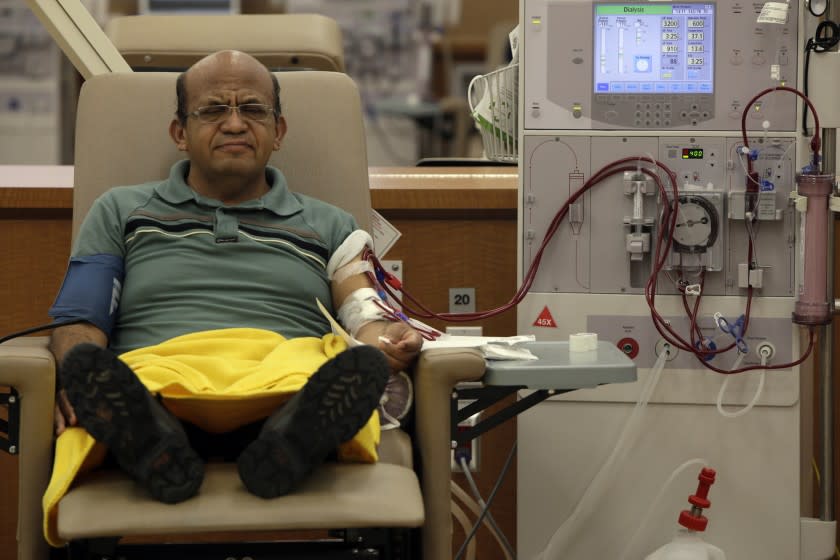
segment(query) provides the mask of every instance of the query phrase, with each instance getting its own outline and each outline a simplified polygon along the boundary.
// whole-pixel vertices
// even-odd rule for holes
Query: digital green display
[[[704,155],[704,150],[701,148],[682,148],[682,159],[703,159]]]

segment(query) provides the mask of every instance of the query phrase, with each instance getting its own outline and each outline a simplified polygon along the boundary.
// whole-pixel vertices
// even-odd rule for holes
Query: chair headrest
[[[164,71],[185,69],[201,58],[216,51],[233,49],[249,53],[271,69],[312,69],[344,72],[345,68],[341,32],[336,20],[317,14],[255,14],[215,15],[199,14],[186,17],[182,15],[145,15],[117,17],[110,20],[105,29],[107,35],[132,68]]]

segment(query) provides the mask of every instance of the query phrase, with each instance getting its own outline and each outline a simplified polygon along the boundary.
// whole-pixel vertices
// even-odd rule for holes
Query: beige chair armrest
[[[20,419],[19,442],[17,451],[19,468],[18,525],[18,559],[25,560],[48,557],[47,545],[42,536],[42,516],[41,499],[48,483],[52,465],[53,439],[53,418],[55,387],[55,365],[53,355],[47,348],[47,337],[17,339],[0,346],[0,386],[11,386],[18,392],[20,403]]]
[[[423,468],[422,481],[426,519],[423,529],[423,555],[425,560],[442,560],[451,557],[450,477],[450,404],[452,388],[460,382],[479,380],[484,375],[486,364],[484,358],[476,348],[456,348],[424,351],[419,358],[414,377],[416,397],[416,438]]]

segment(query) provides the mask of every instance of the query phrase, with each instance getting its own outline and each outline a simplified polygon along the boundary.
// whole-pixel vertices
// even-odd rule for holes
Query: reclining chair
[[[210,15],[193,14],[188,17],[177,15],[143,15],[116,17],[108,22],[104,31],[132,69],[143,71],[185,69],[200,58],[217,50],[234,49],[249,53],[271,69],[324,70],[344,72],[345,68],[341,30],[335,20],[318,14],[266,14]]]
[[[357,542],[361,558],[407,557],[409,548],[420,549],[425,560],[442,560],[451,556],[449,396],[456,383],[480,379],[486,365],[478,352],[470,349],[424,351],[413,372],[415,387],[415,462],[410,438],[400,430],[383,431],[380,464],[324,464],[296,493],[268,501],[248,494],[239,479],[234,464],[209,464],[200,495],[178,505],[163,505],[146,496],[128,477],[119,472],[100,471],[77,482],[59,504],[58,534],[71,544],[68,549],[86,554],[123,537],[239,532],[337,529],[357,540],[371,528],[397,529],[401,538],[421,527],[421,538],[410,547],[386,537],[379,553],[368,551],[376,542]],[[103,74],[87,81],[81,91],[77,116],[73,231],[74,235],[92,201],[110,186],[133,184],[166,176],[172,163],[181,158],[166,130],[175,109],[175,73]],[[282,169],[292,189],[330,202],[351,211],[361,227],[369,227],[370,199],[361,107],[357,88],[347,76],[336,72],[296,72],[280,74],[281,99],[290,130],[270,163]],[[0,386],[11,386],[15,397],[9,407],[10,438],[19,457],[18,554],[19,560],[44,560],[48,550],[43,538],[41,500],[52,466],[55,365],[44,338],[24,338],[0,346]]]

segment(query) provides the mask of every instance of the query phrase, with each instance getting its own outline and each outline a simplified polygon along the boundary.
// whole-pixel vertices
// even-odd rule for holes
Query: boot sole
[[[325,364],[310,378],[299,395],[295,410],[288,426],[281,431],[272,430],[270,417],[266,422],[260,437],[249,445],[240,456],[238,462],[240,476],[251,493],[268,499],[287,494],[334,450],[342,443],[352,438],[367,422],[376,409],[386,385],[389,370],[387,362],[380,351],[368,346],[350,348]]]
[[[179,433],[162,431],[158,427],[151,406],[156,405],[151,395],[132,371],[109,350],[90,345],[73,348],[63,363],[61,381],[73,406],[79,423],[92,437],[108,446],[120,466],[130,474],[158,500],[167,503],[177,503],[195,495],[202,483],[204,467],[201,459],[190,447],[186,437]]]

